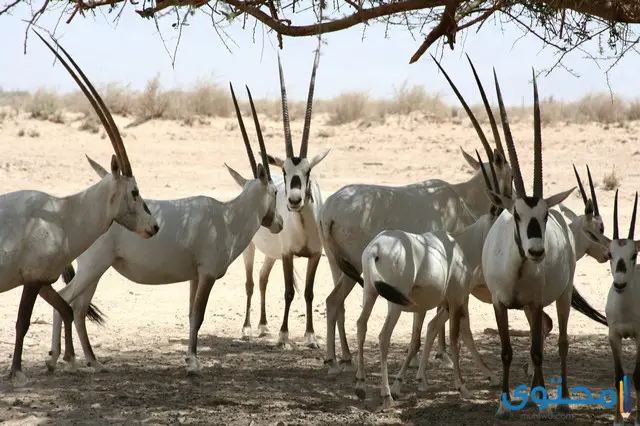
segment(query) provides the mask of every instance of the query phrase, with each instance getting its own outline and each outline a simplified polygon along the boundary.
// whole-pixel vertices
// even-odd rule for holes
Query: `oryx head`
[[[511,198],[512,188],[512,170],[506,160],[506,155],[503,147],[494,115],[474,66],[468,55],[467,58],[473,72],[478,87],[491,125],[495,146],[493,151],[478,121],[461,94],[440,63],[432,56],[432,57],[444,75],[465,110],[473,125],[484,148],[488,159],[488,163],[484,163],[485,170],[491,163],[491,167],[496,172],[498,185],[494,189],[505,196]],[[468,163],[477,173],[480,173],[482,163],[471,156],[460,147],[461,152]]]
[[[619,238],[618,225],[618,190],[616,190],[614,202],[613,222],[613,238],[609,244],[610,258],[610,267],[613,280],[612,286],[617,293],[622,293],[626,288],[628,283],[634,283],[634,277],[637,255],[640,248],[640,241],[633,241],[637,209],[638,195],[636,191],[628,238]]]
[[[312,196],[310,175],[313,168],[326,157],[329,151],[318,154],[311,159],[307,158],[308,139],[309,141],[316,70],[318,65],[320,52],[320,39],[317,47],[310,82],[307,101],[302,139],[298,156],[294,155],[291,133],[286,91],[282,67],[278,54],[278,60],[280,83],[286,155],[285,159],[269,156],[270,163],[282,168],[287,206],[289,211],[298,212],[304,207],[305,203],[314,201]]]
[[[604,234],[604,225],[603,220],[600,214],[595,190],[589,168],[587,165],[587,171],[591,195],[591,199],[588,198],[577,170],[574,164],[574,171],[578,184],[579,189],[584,203],[584,215],[573,219],[581,221],[581,230],[587,238],[588,244],[586,248],[586,253],[595,259],[600,263],[603,263],[609,259],[609,249],[608,247],[609,241]]]
[[[112,157],[111,174],[88,157],[91,164],[103,180],[108,179],[110,184],[108,185],[111,195],[107,197],[107,212],[117,222],[129,230],[137,233],[144,238],[150,238],[160,230],[155,218],[150,212],[140,193],[119,131],[107,107],[87,77],[65,49],[55,40],[53,40],[76,70],[74,71],[58,52],[38,33],[34,30],[36,34],[54,54],[74,79],[88,99],[100,120],[113,146],[115,153]],[[98,209],[103,206],[94,206]]]
[[[494,68],[494,76],[503,129],[514,179],[515,199],[506,197],[491,190],[488,191],[490,198],[498,197],[495,201],[510,211],[513,216],[515,226],[514,235],[515,241],[521,256],[535,263],[543,261],[545,254],[545,231],[550,208],[562,202],[576,187],[553,195],[547,198],[543,198],[542,149],[541,122],[537,85],[534,71],[533,74],[534,106],[534,166],[533,195],[529,197],[526,193],[514,144],[496,73]]]
[[[249,88],[246,86],[259,143],[262,160],[262,164],[256,162],[252,150],[233,88],[230,82],[230,88],[240,128],[254,178],[259,180],[262,193],[261,201],[266,208],[266,212],[261,221],[261,226],[269,229],[272,233],[277,234],[283,229],[283,220],[276,208],[277,190],[272,180],[267,157],[268,157],[263,138],[260,125]],[[225,165],[233,178],[243,188],[250,182],[225,163]]]

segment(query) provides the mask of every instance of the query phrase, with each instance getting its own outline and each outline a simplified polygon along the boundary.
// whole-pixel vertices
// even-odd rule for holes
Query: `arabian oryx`
[[[386,230],[377,235],[363,251],[362,258],[364,283],[363,290],[363,308],[357,323],[358,353],[356,394],[363,400],[365,396],[364,346],[367,324],[378,295],[388,300],[387,316],[379,335],[379,343],[381,363],[381,393],[384,408],[389,408],[400,393],[400,384],[411,359],[418,350],[418,345],[413,345],[395,383],[393,392],[389,387],[387,367],[387,359],[392,332],[402,312],[407,311],[424,317],[428,310],[443,306],[429,323],[418,374],[421,390],[426,390],[426,367],[430,350],[439,329],[450,319],[450,341],[452,352],[455,387],[465,399],[471,395],[463,383],[459,363],[459,333],[462,325],[462,336],[476,363],[485,376],[489,377],[494,386],[500,382],[486,365],[475,347],[469,323],[468,301],[472,288],[483,279],[480,267],[482,246],[487,233],[502,209],[493,204],[489,211],[472,224],[457,232],[451,233],[441,230],[418,234],[395,230]],[[500,193],[499,186],[493,163],[489,162],[493,181],[492,185],[476,149],[477,157],[483,173],[486,187]],[[421,327],[412,333],[420,334]]]
[[[65,359],[69,361],[69,368],[75,369],[75,356],[72,343],[72,331],[73,313],[71,308],[52,287],[68,264],[83,252],[115,222],[138,234],[131,234],[134,239],[142,241],[155,235],[159,229],[155,218],[150,212],[141,196],[119,131],[105,104],[86,76],[64,48],[54,41],[75,69],[38,33],[34,31],[71,75],[88,99],[106,130],[115,151],[111,164],[111,173],[106,173],[99,182],[79,193],[60,198],[40,191],[22,190],[0,195],[0,220],[3,224],[2,229],[1,248],[3,255],[0,261],[0,293],[23,285],[16,326],[16,336],[10,376],[16,385],[23,385],[28,381],[21,369],[23,341],[30,325],[30,319],[38,293],[63,317],[65,325]]]
[[[500,418],[508,417],[510,413],[507,405],[510,400],[509,375],[512,353],[508,325],[508,309],[524,309],[530,318],[531,348],[531,358],[534,370],[531,388],[538,386],[545,387],[542,370],[543,347],[542,318],[542,308],[556,301],[559,334],[558,341],[561,364],[561,397],[568,397],[567,362],[568,347],[567,328],[571,306],[576,257],[572,244],[572,232],[560,212],[550,209],[564,200],[576,187],[561,192],[543,199],[542,143],[540,111],[535,71],[533,75],[534,109],[534,175],[532,196],[527,196],[497,77],[494,69],[494,77],[502,124],[508,149],[514,180],[515,198],[511,199],[489,191],[490,196],[505,209],[489,231],[482,252],[482,268],[486,284],[491,294],[502,348],[501,354],[503,369],[501,402],[496,416]],[[551,406],[540,407],[546,417],[552,415]],[[570,410],[569,406],[560,404],[559,409]]]
[[[278,191],[277,210],[283,219],[283,230],[277,235],[272,234],[263,229],[258,230],[252,241],[243,253],[246,275],[246,314],[242,334],[245,339],[251,338],[251,300],[254,286],[253,271],[255,248],[264,254],[264,262],[259,275],[259,284],[261,301],[259,326],[260,336],[268,335],[265,298],[269,275],[277,259],[282,259],[285,288],[285,307],[283,320],[279,335],[278,346],[285,348],[291,347],[288,335],[288,321],[290,308],[294,295],[294,256],[308,258],[305,289],[306,321],[305,344],[313,348],[318,348],[313,327],[313,306],[315,274],[322,254],[322,245],[317,219],[319,210],[322,204],[322,197],[318,183],[311,173],[313,168],[325,158],[329,151],[321,153],[310,159],[307,158],[307,149],[309,141],[316,70],[318,65],[320,50],[320,42],[315,55],[309,88],[303,132],[299,155],[295,156],[292,141],[284,77],[279,56],[278,61],[280,81],[286,156],[284,160],[274,156],[267,156],[270,164],[280,167],[284,177],[274,175],[274,182]]]
[[[638,192],[636,192],[629,231],[627,239],[619,237],[618,216],[618,190],[616,190],[614,201],[613,222],[613,239],[605,246],[609,251],[612,285],[609,290],[605,310],[609,328],[608,333],[614,364],[614,375],[617,398],[613,398],[615,409],[614,426],[622,426],[624,421],[621,411],[630,413],[632,408],[632,401],[627,376],[625,376],[622,364],[622,339],[631,338],[635,340],[636,348],[636,359],[633,377],[637,400],[636,405],[635,426],[640,426],[640,370],[640,311],[637,307],[640,303],[640,274],[637,262],[637,256],[640,249],[640,241],[634,241],[634,234],[637,211]],[[621,386],[627,388],[622,391]]]
[[[189,307],[190,332],[187,359],[187,375],[200,375],[201,367],[196,353],[198,332],[203,321],[207,303],[214,283],[225,275],[228,267],[246,248],[260,226],[264,226],[274,233],[282,231],[282,219],[276,210],[276,188],[271,180],[266,151],[256,111],[248,88],[249,98],[262,156],[262,164],[256,164],[232,85],[231,93],[254,179],[248,180],[225,164],[230,174],[244,188],[238,197],[228,202],[222,202],[206,196],[198,196],[175,200],[149,200],[148,204],[151,211],[163,221],[160,231],[152,240],[141,240],[120,226],[116,224],[77,259],[78,271],[69,285],[61,290],[61,295],[72,304],[76,317],[76,326],[88,364],[99,371],[105,369],[97,361],[90,345],[85,326],[86,310],[94,294],[101,276],[111,267],[128,279],[140,284],[156,285],[190,281]],[[60,323],[57,314],[54,319],[51,357],[46,362],[53,371],[59,355]],[[106,173],[100,165],[90,160],[91,167],[101,176]],[[73,268],[69,265],[66,273],[73,276]]]

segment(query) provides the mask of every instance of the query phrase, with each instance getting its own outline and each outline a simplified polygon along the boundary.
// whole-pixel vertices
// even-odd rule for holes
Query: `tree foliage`
[[[583,48],[584,44],[595,38],[598,42],[598,52],[587,52],[590,56],[612,58],[618,60],[628,52],[635,49],[639,39],[632,30],[633,24],[640,23],[640,1],[636,0],[291,0],[286,3],[280,0],[130,0],[4,0],[5,4],[0,7],[0,15],[7,15],[22,2],[29,3],[33,12],[29,25],[35,24],[45,13],[57,11],[68,25],[78,16],[86,16],[100,9],[114,14],[116,20],[124,13],[136,13],[140,18],[155,19],[174,19],[173,28],[180,29],[194,12],[208,13],[214,26],[224,23],[232,25],[239,21],[244,27],[251,17],[277,34],[280,49],[284,44],[283,37],[303,37],[335,32],[361,25],[366,26],[373,22],[381,22],[388,26],[402,26],[413,33],[420,33],[424,39],[409,62],[416,62],[434,43],[441,41],[453,50],[457,34],[465,30],[478,29],[489,19],[496,19],[519,26],[560,52],[558,64],[569,51]],[[312,10],[317,18],[312,22],[303,22],[302,16],[313,16],[307,10]]]

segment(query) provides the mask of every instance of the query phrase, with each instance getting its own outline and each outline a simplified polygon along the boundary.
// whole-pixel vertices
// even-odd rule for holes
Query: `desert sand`
[[[481,376],[463,345],[461,367],[473,399],[462,402],[452,386],[452,371],[441,369],[432,358],[428,372],[430,390],[418,393],[414,369],[410,370],[404,396],[391,411],[380,412],[378,334],[386,314],[386,302],[379,298],[370,320],[365,348],[368,393],[365,402],[356,398],[354,372],[330,379],[323,364],[326,332],[325,300],[333,285],[326,258],[322,258],[315,281],[314,324],[322,348],[311,349],[304,347],[304,295],[296,293],[290,317],[290,337],[298,346],[287,352],[274,347],[283,312],[283,283],[281,263],[277,261],[269,281],[267,307],[271,337],[240,341],[245,302],[244,271],[241,255],[214,287],[200,334],[199,353],[204,373],[198,378],[187,378],[184,360],[188,335],[188,283],[146,287],[132,283],[110,269],[103,277],[93,300],[108,316],[105,327],[87,326],[97,356],[109,370],[99,374],[84,365],[79,340],[75,339],[81,369],[75,374],[66,373],[62,359],[55,373],[48,373],[44,363],[50,344],[52,309],[39,298],[25,342],[23,369],[31,381],[23,388],[11,388],[6,377],[11,361],[20,288],[0,294],[0,368],[3,372],[0,393],[0,424],[213,424],[217,425],[334,424],[498,424],[493,417],[501,394]],[[387,117],[385,124],[329,126],[325,115],[314,117],[309,155],[331,148],[329,156],[314,170],[326,198],[342,186],[353,183],[401,185],[437,177],[454,183],[470,178],[471,170],[460,153],[459,146],[471,153],[482,147],[467,120],[435,122],[420,114],[401,117]],[[186,126],[174,121],[153,121],[122,131],[135,174],[144,198],[166,199],[205,194],[226,201],[240,192],[222,163],[226,162],[250,177],[250,170],[235,118],[219,118]],[[78,130],[79,121],[57,124],[20,117],[0,123],[0,138],[3,144],[0,175],[2,193],[25,188],[45,190],[60,196],[80,191],[98,179],[84,158],[85,153],[107,167],[113,150],[107,138]],[[584,164],[589,164],[598,186],[598,198],[607,233],[611,237],[614,191],[602,189],[602,178],[614,169],[620,180],[621,233],[627,233],[634,192],[640,185],[636,164],[640,159],[637,142],[640,123],[620,125],[580,124],[544,126],[543,133],[544,187],[547,195],[576,185],[571,166],[574,162],[587,182]],[[613,370],[606,329],[573,310],[570,319],[569,386],[583,385],[596,392],[613,386]],[[482,331],[496,326],[492,306],[470,299],[471,324],[476,343],[491,369],[501,377],[499,337]],[[578,265],[574,284],[595,308],[603,312],[611,280],[608,266],[584,257]],[[527,119],[512,126],[527,187],[532,187],[532,124]],[[411,315],[403,314],[394,333],[389,361],[390,376],[399,370],[410,337]],[[611,423],[613,411],[597,407],[575,406],[572,416],[554,421],[559,424]],[[510,387],[528,382],[523,369],[529,357],[529,338],[512,336],[514,351]],[[555,324],[545,348],[544,369],[547,380],[560,375],[555,307],[546,307]],[[347,300],[346,325],[351,349],[356,355],[356,320],[360,312],[362,291],[357,286]],[[284,155],[281,122],[262,119],[269,152]],[[510,328],[528,330],[523,312],[510,311]],[[581,215],[583,206],[577,189],[565,204]],[[259,295],[256,285],[251,322],[257,335]],[[625,344],[625,369],[633,372],[633,344]],[[302,121],[293,122],[294,144],[299,144]],[[295,260],[296,269],[304,276],[306,259]],[[516,417],[508,424],[529,424],[527,417]],[[256,254],[255,279],[263,256]],[[116,117],[121,128],[132,119]]]

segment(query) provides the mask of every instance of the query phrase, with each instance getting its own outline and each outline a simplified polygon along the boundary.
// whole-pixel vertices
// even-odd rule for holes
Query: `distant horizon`
[[[557,52],[531,34],[524,36],[515,25],[489,20],[476,34],[476,27],[458,35],[454,50],[434,45],[417,63],[409,65],[408,61],[425,37],[416,32],[414,40],[408,30],[391,26],[385,39],[385,24],[373,23],[368,26],[363,40],[363,25],[324,35],[316,87],[316,98],[330,100],[345,92],[367,92],[372,99],[388,99],[396,88],[405,81],[410,85],[423,85],[429,94],[441,94],[444,103],[458,105],[455,95],[429,55],[437,56],[469,104],[480,104],[481,99],[465,54],[469,54],[483,82],[491,104],[496,105],[492,68],[496,67],[505,103],[511,105],[532,104],[531,70],[540,71],[555,64]],[[248,85],[256,99],[279,99],[279,87],[276,55],[277,43],[275,35],[259,24],[253,37],[253,18],[248,18],[245,31],[239,21],[224,28],[236,44],[227,42],[232,53],[227,50],[206,15],[198,10],[184,29],[174,69],[153,21],[140,18],[130,10],[124,13],[116,29],[104,9],[96,11],[96,18],[76,16],[70,24],[60,23],[55,34],[96,86],[117,82],[140,92],[157,73],[164,90],[192,87],[199,79],[226,86],[230,80],[237,86]],[[14,16],[1,16],[0,37],[8,41],[3,48],[3,62],[0,66],[0,87],[5,91],[24,90],[32,93],[40,87],[62,94],[75,91],[78,87],[59,63],[53,66],[53,56],[33,34],[29,34],[27,54],[23,54],[25,20],[30,14],[29,6],[23,3],[16,7]],[[563,65],[581,74],[578,79],[559,66],[549,76],[539,75],[538,80],[540,96],[564,102],[576,101],[590,94],[609,93],[605,71],[610,61],[594,62],[579,51],[566,55]],[[282,59],[289,100],[305,100],[317,38],[312,37],[284,38],[284,49],[279,52]],[[640,55],[629,52],[611,72],[610,79],[613,94],[628,101],[640,97],[640,80],[636,77],[640,64]],[[178,34],[170,26],[172,20],[166,17],[158,22],[170,49]],[[58,13],[47,13],[38,23],[49,31],[57,26]],[[585,50],[596,53],[599,45],[597,39],[585,44]],[[311,12],[296,13],[296,19],[311,21]],[[422,31],[430,31],[431,24]]]

